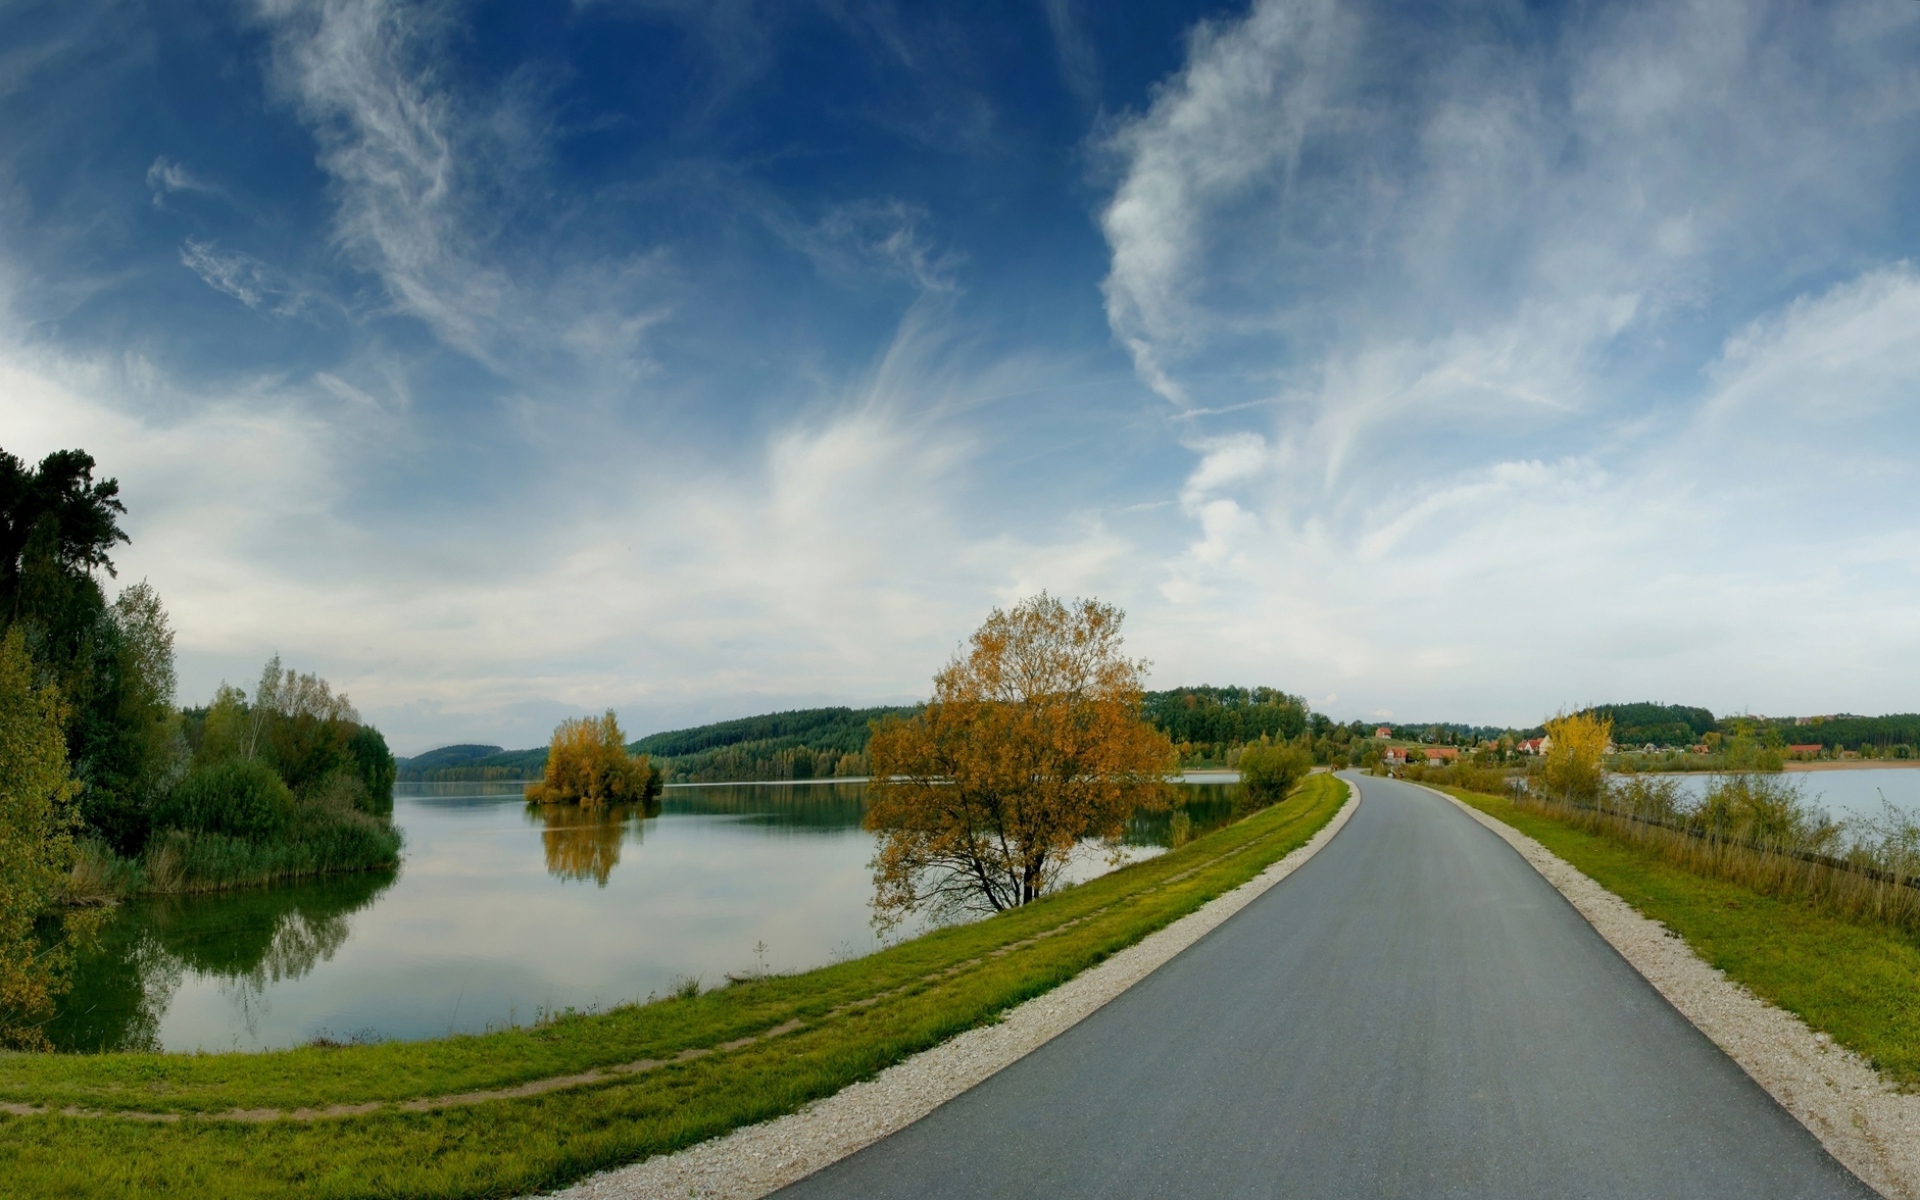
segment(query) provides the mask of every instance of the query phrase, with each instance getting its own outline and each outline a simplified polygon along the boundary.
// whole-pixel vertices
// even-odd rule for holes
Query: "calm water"
[[[517,785],[401,785],[393,814],[407,838],[398,872],[340,877],[305,885],[125,904],[98,948],[81,963],[73,992],[49,1033],[63,1049],[262,1049],[332,1039],[414,1039],[528,1023],[545,1010],[601,1008],[662,993],[687,976],[715,986],[730,972],[798,970],[873,951],[879,944],[869,925],[874,836],[859,828],[864,809],[861,785],[749,785],[670,789],[658,815],[528,809]],[[1228,820],[1237,787],[1187,785],[1183,799],[1195,833]],[[1124,842],[1129,860],[1156,854],[1169,840],[1170,813],[1136,817]],[[1105,856],[1090,852],[1074,865],[1075,879],[1107,870]]]
[[[1786,773],[1783,778],[1800,789],[1804,796],[1836,818],[1859,817],[1873,818],[1882,815],[1882,799],[1910,815],[1920,815],[1920,768],[1867,768]],[[1674,775],[1691,794],[1699,795],[1707,785],[1711,776],[1703,774]]]

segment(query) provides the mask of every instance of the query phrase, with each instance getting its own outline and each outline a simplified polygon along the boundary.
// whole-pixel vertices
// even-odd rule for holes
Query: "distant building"
[[[1786,747],[1786,752],[1790,758],[1803,759],[1809,759],[1816,758],[1824,750],[1824,746],[1820,744],[1794,744]]]
[[[1543,754],[1549,751],[1552,743],[1550,735],[1538,738],[1528,739],[1518,742],[1515,747],[1516,751],[1530,755]]]
[[[1382,761],[1389,765],[1401,765],[1407,762],[1411,753],[1418,752],[1423,754],[1425,761],[1432,762],[1439,761],[1452,762],[1458,759],[1459,751],[1457,747],[1443,746],[1429,746],[1425,747],[1389,747],[1383,750]]]
[[[1388,727],[1383,725],[1376,728],[1373,735],[1375,739],[1386,740],[1392,738],[1392,730]]]

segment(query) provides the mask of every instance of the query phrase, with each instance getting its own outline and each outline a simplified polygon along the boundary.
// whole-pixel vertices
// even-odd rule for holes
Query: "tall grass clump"
[[[1824,912],[1849,920],[1886,924],[1920,936],[1920,821],[1888,804],[1878,818],[1836,821],[1806,798],[1798,785],[1774,774],[1742,773],[1717,776],[1698,798],[1687,793],[1671,778],[1635,776],[1605,780],[1591,799],[1553,791],[1540,780],[1512,797],[1518,807],[1653,852],[1667,862],[1701,875],[1735,882],[1768,896],[1806,900]]]
[[[271,767],[257,761],[233,760],[193,771],[156,808],[156,829],[138,857],[121,857],[100,840],[83,840],[67,881],[66,898],[69,904],[111,903],[124,895],[190,893],[261,885],[318,875],[392,867],[398,860],[403,837],[379,811],[363,781],[352,772],[336,772],[296,794]]]
[[[1506,767],[1458,762],[1438,764],[1411,764],[1395,769],[1399,778],[1440,787],[1456,787],[1464,790],[1490,795],[1504,795],[1525,776],[1522,770]]]

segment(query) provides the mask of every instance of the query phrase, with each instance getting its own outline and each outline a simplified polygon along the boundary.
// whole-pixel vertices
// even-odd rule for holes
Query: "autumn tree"
[[[1121,610],[1093,599],[1066,604],[1044,593],[1004,611],[995,609],[971,638],[969,648],[935,676],[933,698],[919,714],[877,723],[868,750],[872,776],[866,825],[883,836],[874,865],[876,921],[885,926],[923,908],[940,918],[1009,909],[1039,898],[1057,879],[1077,844],[1088,837],[1115,838],[1135,809],[1166,803],[1165,777],[1177,761],[1169,738],[1142,719],[1143,681],[1148,663],[1122,655]]]
[[[55,997],[65,989],[71,964],[69,940],[96,925],[100,914],[70,911],[58,922],[46,920],[58,901],[73,860],[78,785],[69,768],[63,726],[65,714],[57,688],[39,683],[21,631],[15,629],[0,637],[0,1047],[39,1049],[47,1045],[39,1026],[51,1015]]]
[[[1591,805],[1599,798],[1604,780],[1602,758],[1611,742],[1612,720],[1586,712],[1560,716],[1547,722],[1545,728],[1550,741],[1543,758],[1541,774],[1546,790],[1553,798]]]
[[[659,794],[662,781],[650,765],[647,755],[629,755],[615,714],[610,708],[601,718],[566,719],[556,729],[551,739],[542,782],[529,785],[525,797],[530,803],[601,805],[615,803],[646,803]]]

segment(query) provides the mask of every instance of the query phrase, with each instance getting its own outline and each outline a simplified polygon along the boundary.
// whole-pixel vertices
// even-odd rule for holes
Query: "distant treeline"
[[[1909,713],[1870,717],[1847,715],[1808,718],[1804,724],[1792,719],[1768,723],[1776,726],[1787,744],[1818,744],[1826,748],[1895,750],[1904,747],[1910,751],[1920,745],[1920,714]]]
[[[874,720],[918,711],[911,707],[834,707],[781,712],[653,734],[629,745],[630,752],[647,754],[668,783],[771,781],[865,776],[867,740]],[[1302,697],[1269,687],[1196,686],[1146,693],[1143,714],[1177,745],[1184,766],[1231,766],[1242,746],[1262,739],[1300,742],[1324,763],[1357,762],[1378,724],[1358,721],[1340,725],[1313,711]],[[1893,755],[1920,745],[1920,716],[1783,718],[1717,717],[1705,708],[1647,702],[1598,706],[1587,711],[1612,720],[1616,745],[1681,750],[1745,733],[1766,746],[1810,744]],[[501,782],[539,779],[545,766],[546,748],[510,751],[494,745],[466,744],[443,747],[399,762],[399,780],[414,782]],[[1468,746],[1541,735],[1541,727],[1524,730],[1459,723],[1382,723],[1395,741]]]
[[[867,774],[866,749],[873,722],[887,717],[912,715],[919,706],[861,708],[835,707],[781,712],[653,734],[629,745],[631,753],[646,754],[668,783],[731,782],[857,777]],[[1187,764],[1225,763],[1239,746],[1261,739],[1294,740],[1306,733],[1325,734],[1331,723],[1311,711],[1303,698],[1274,688],[1201,686],[1146,693],[1144,714],[1179,746]],[[476,782],[538,779],[544,769],[546,749],[506,751],[494,745],[464,744],[434,750],[399,763],[399,779],[412,782]]]
[[[1612,721],[1614,743],[1621,746],[1689,747],[1700,742],[1708,732],[1722,732],[1713,713],[1704,708],[1643,702],[1626,704],[1598,706],[1588,711],[1595,716]]]
[[[1873,717],[1846,714],[1806,717],[1757,717],[1733,714],[1718,718],[1705,708],[1649,703],[1598,706],[1586,711],[1613,720],[1613,742],[1622,748],[1652,745],[1662,748],[1685,748],[1701,744],[1712,745],[1744,733],[1765,746],[1817,745],[1829,750],[1888,753],[1920,747],[1920,714],[1895,714]]]
[[[764,781],[864,776],[866,769],[865,750],[872,722],[887,716],[911,714],[916,707],[833,707],[768,714],[650,735],[628,745],[629,752],[646,755],[668,783]],[[460,745],[441,748],[400,762],[399,779],[416,782],[468,782],[538,779],[545,767],[546,748],[510,752],[493,745]]]
[[[1145,716],[1177,745],[1237,746],[1261,739],[1292,740],[1308,729],[1310,711],[1304,698],[1270,687],[1230,687],[1197,686],[1147,693],[1143,707]]]

